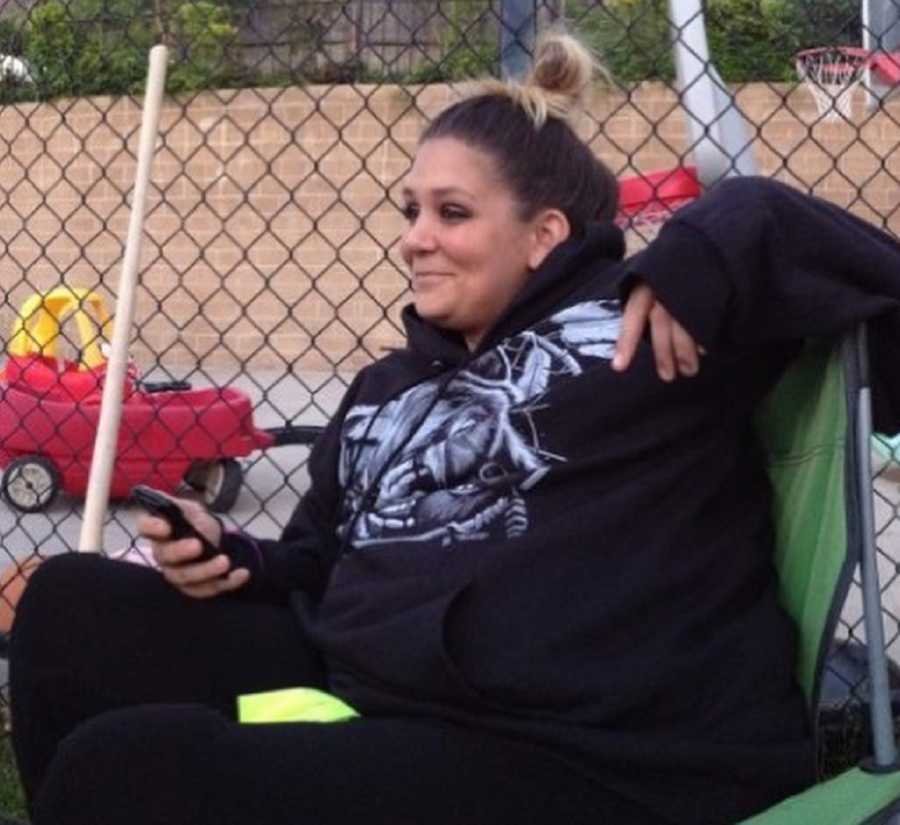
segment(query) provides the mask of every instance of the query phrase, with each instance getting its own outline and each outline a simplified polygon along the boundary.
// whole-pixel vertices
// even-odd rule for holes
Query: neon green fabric
[[[845,442],[847,423],[844,374],[838,345],[811,341],[763,405],[758,421],[759,431],[769,457],[769,471],[775,494],[773,505],[776,535],[776,563],[779,573],[782,602],[797,626],[799,637],[797,675],[808,699],[811,703],[819,654],[835,588],[846,554],[847,532],[845,504]]]
[[[900,774],[872,775],[855,768],[786,800],[762,813],[745,820],[738,825],[858,825],[879,813],[900,797]]]
[[[290,688],[260,693],[238,696],[238,719],[242,723],[315,722],[326,723],[343,721],[360,716],[353,708],[335,696],[313,688]]]

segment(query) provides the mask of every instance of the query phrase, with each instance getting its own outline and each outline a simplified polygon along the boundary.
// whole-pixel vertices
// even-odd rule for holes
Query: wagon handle
[[[284,426],[266,428],[265,432],[273,438],[272,446],[301,445],[312,446],[324,430],[324,427],[315,425],[300,425],[288,424]]]
[[[89,477],[79,548],[80,552],[99,552],[102,548],[102,538],[121,418],[123,389],[128,363],[128,350],[131,333],[145,210],[153,157],[158,134],[159,118],[165,84],[168,50],[161,44],[150,50],[147,83],[144,99],[136,175],[128,231],[115,311],[115,320]]]

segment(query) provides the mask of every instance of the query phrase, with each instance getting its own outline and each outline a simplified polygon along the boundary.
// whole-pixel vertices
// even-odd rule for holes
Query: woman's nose
[[[433,227],[426,217],[419,215],[408,227],[401,241],[401,253],[407,261],[415,254],[434,250],[436,246],[436,240]]]

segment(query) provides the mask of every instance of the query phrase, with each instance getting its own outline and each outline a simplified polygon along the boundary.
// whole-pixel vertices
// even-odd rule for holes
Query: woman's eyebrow
[[[466,190],[457,186],[447,186],[429,190],[429,194],[438,198],[461,195],[470,199],[475,199],[474,195]],[[414,197],[416,193],[410,186],[404,186],[401,190],[401,195],[406,198]]]
[[[463,195],[467,197],[475,197],[469,191],[461,187],[452,185],[450,186],[442,187],[432,190],[434,194],[438,196],[459,195]]]

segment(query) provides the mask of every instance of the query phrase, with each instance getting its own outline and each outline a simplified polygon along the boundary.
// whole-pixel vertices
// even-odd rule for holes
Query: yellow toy
[[[61,365],[64,360],[60,354],[61,328],[67,317],[72,316],[78,329],[81,345],[78,367],[84,370],[95,369],[106,362],[102,345],[112,339],[112,320],[101,295],[85,288],[60,286],[44,294],[34,294],[23,304],[18,318],[14,324],[8,350],[9,356],[20,357],[38,355],[45,358],[53,358]]]

